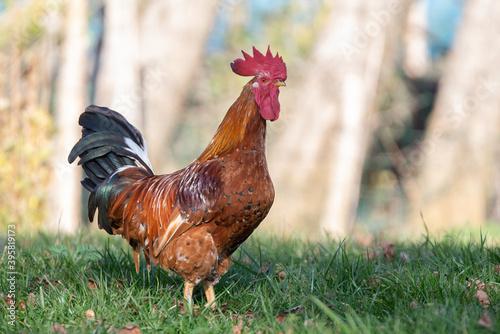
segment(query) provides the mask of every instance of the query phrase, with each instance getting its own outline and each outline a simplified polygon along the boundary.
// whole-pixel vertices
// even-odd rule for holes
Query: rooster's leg
[[[213,290],[214,283],[209,281],[203,281],[203,285],[207,299],[207,304],[205,305],[206,307],[210,306],[213,310],[217,309],[217,305],[215,301],[215,297],[214,288]]]
[[[195,284],[185,281],[184,288],[184,298],[189,304],[190,302],[191,304],[193,291]]]

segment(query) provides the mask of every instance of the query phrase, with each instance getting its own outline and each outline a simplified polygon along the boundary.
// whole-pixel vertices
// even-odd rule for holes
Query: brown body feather
[[[267,215],[274,200],[274,190],[268,171],[265,155],[266,122],[261,116],[251,88],[255,78],[245,86],[240,96],[230,108],[211,142],[202,154],[187,167],[172,174],[144,176],[140,167],[128,167],[118,172],[120,179],[129,183],[122,191],[111,198],[108,208],[108,216],[112,223],[113,233],[122,235],[134,249],[134,259],[138,270],[138,251],[143,248],[147,263],[159,264],[165,269],[170,269],[192,284],[198,284],[201,280],[216,283],[229,268],[231,255],[250,235]]]

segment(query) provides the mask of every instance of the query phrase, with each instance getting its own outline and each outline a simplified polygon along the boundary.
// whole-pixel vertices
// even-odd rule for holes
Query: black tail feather
[[[144,168],[149,174],[153,174],[151,165],[147,156],[147,146],[140,132],[132,125],[120,114],[108,108],[91,105],[82,114],[79,119],[79,123],[82,127],[82,137],[74,147],[69,155],[68,160],[71,164],[79,156],[81,160],[77,163],[82,165],[87,177],[82,181],[82,185],[91,192],[118,169],[125,166],[136,166]]]
[[[108,108],[91,105],[86,108],[84,113],[80,116],[79,123],[84,128],[84,137],[87,131],[92,132],[111,131],[124,137],[130,138],[140,146],[144,147],[145,143],[141,133],[120,114]]]
[[[82,137],[73,148],[67,160],[71,163],[80,157],[79,163],[84,169],[86,176],[81,182],[84,187],[91,192],[88,203],[88,215],[91,222],[94,218],[96,209],[99,209],[98,219],[99,227],[111,234],[113,233],[113,222],[108,219],[108,205],[112,197],[120,192],[134,180],[123,179],[118,172],[129,166],[139,167],[142,174],[146,177],[154,174],[147,156],[147,146],[140,132],[121,115],[110,109],[91,105],[83,112],[79,119],[79,123],[82,127]]]

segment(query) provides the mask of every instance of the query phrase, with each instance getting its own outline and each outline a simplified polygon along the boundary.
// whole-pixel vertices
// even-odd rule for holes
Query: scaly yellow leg
[[[185,281],[184,288],[184,298],[189,304],[192,300],[192,298],[193,290],[195,285],[194,284],[187,281]]]
[[[136,271],[137,274],[139,274],[140,266],[140,254],[138,250],[134,249],[133,250],[133,255]]]
[[[217,309],[217,305],[215,301],[215,295],[213,287],[214,286],[213,282],[207,281],[203,281],[203,285],[204,289],[207,299],[206,307],[210,306],[213,310],[216,310]]]

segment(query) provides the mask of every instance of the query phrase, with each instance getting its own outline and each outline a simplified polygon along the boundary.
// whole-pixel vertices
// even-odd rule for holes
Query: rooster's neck
[[[262,118],[251,87],[255,78],[245,85],[242,92],[238,98],[229,109],[226,115],[217,130],[211,142],[197,160],[201,162],[231,153],[237,150],[255,150],[264,152],[265,148],[266,121]]]

